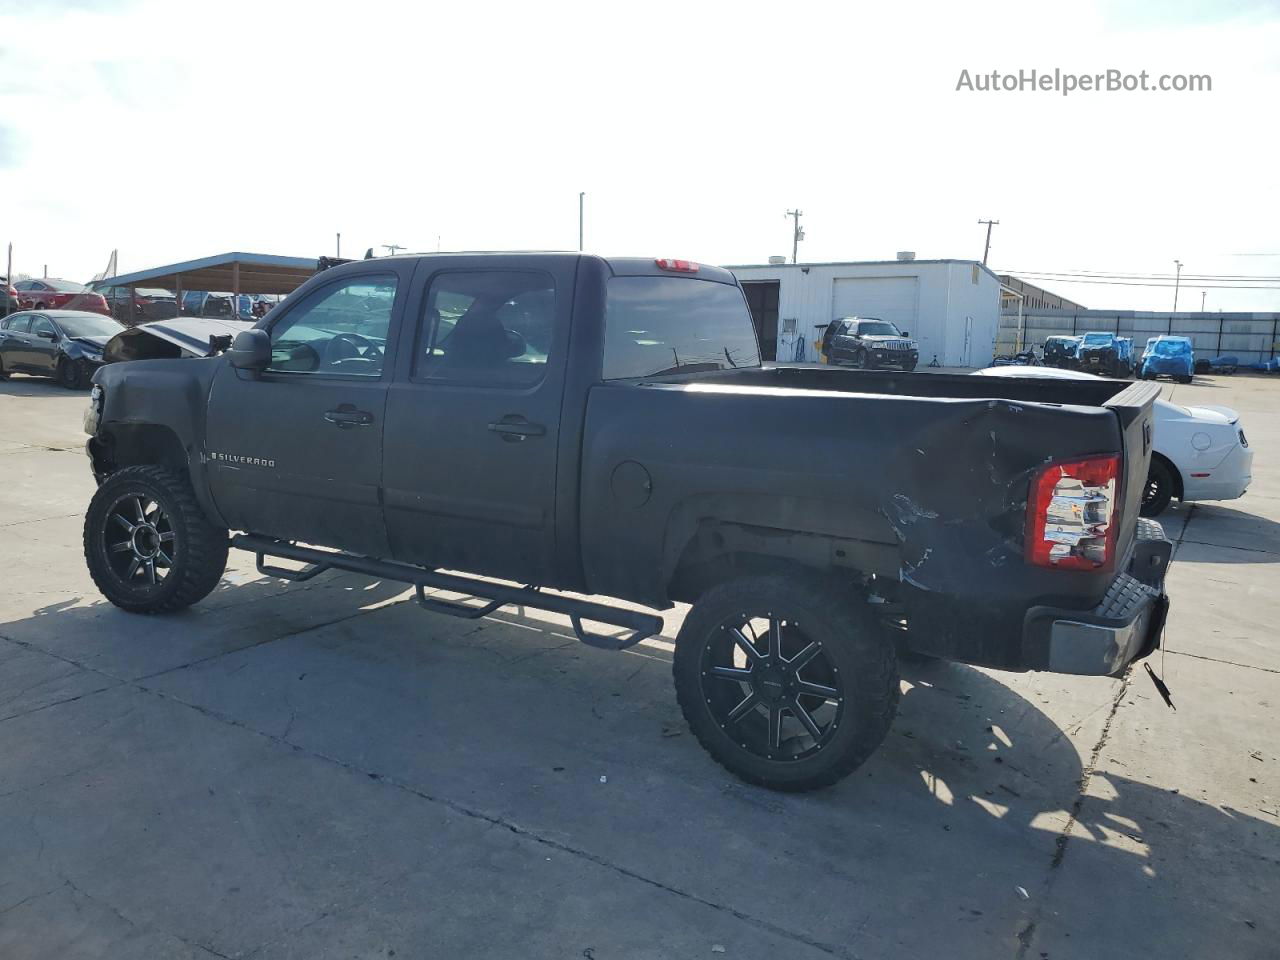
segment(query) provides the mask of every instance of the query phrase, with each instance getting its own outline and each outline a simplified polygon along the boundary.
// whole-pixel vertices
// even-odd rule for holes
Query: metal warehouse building
[[[993,356],[1000,315],[1000,282],[995,274],[979,262],[959,260],[918,260],[903,258],[892,261],[728,266],[744,286],[766,359],[785,362],[818,360],[816,343],[830,320],[850,316],[871,317],[891,321],[919,342],[921,366],[936,360],[939,365],[966,367],[987,365]]]

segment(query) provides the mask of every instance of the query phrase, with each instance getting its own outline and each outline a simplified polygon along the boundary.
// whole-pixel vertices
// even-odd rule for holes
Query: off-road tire
[[[711,588],[697,600],[678,634],[673,669],[677,699],[694,735],[716,761],[745,782],[788,793],[812,790],[835,784],[865,762],[883,741],[896,714],[900,691],[894,645],[868,607],[849,586],[817,575],[786,573],[743,577]],[[807,637],[819,641],[841,677],[842,723],[831,730],[830,740],[815,753],[800,759],[770,760],[753,753],[722,727],[703,691],[704,653],[708,644],[714,643],[724,621],[745,613],[756,617],[771,613],[801,625]]]
[[[93,581],[111,603],[129,612],[152,613],[176,611],[201,600],[216,587],[225,569],[228,551],[228,532],[210,523],[197,503],[188,478],[177,470],[155,466],[135,466],[122,469],[110,475],[94,493],[85,517],[83,540],[85,558]],[[172,544],[172,564],[163,580],[156,586],[126,583],[112,566],[107,554],[108,548],[107,526],[112,508],[121,498],[137,496],[157,503],[163,509],[174,537]]]

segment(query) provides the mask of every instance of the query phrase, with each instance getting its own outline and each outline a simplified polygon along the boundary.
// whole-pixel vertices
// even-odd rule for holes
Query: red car
[[[90,291],[84,284],[53,278],[21,280],[13,284],[18,296],[20,309],[63,309],[93,312],[110,316],[110,311],[104,296]]]

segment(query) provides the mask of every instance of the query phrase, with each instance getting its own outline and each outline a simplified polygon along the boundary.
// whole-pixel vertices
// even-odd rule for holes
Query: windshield
[[[890,322],[877,320],[859,321],[857,325],[857,334],[864,336],[903,336],[897,327]]]
[[[67,316],[57,317],[57,322],[67,336],[72,337],[110,337],[124,329],[123,325],[112,319],[104,316],[90,315],[77,315]]]
[[[760,366],[760,356],[753,323],[741,288],[727,284],[680,277],[613,277],[607,287],[603,378],[616,379],[653,376],[659,374]]]
[[[1091,333],[1085,335],[1083,343],[1087,345],[1109,345],[1113,339],[1113,335],[1105,333]]]
[[[1180,341],[1163,340],[1155,342],[1151,352],[1156,356],[1165,357],[1170,357],[1185,356],[1191,352],[1189,344]]]

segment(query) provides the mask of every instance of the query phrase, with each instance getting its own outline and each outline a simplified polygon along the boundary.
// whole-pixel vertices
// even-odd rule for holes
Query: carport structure
[[[184,289],[198,291],[229,291],[233,294],[288,294],[314,275],[318,266],[318,259],[239,252],[231,252],[185,262],[167,265],[104,279],[101,283],[132,288],[151,287],[173,290],[180,311]]]

